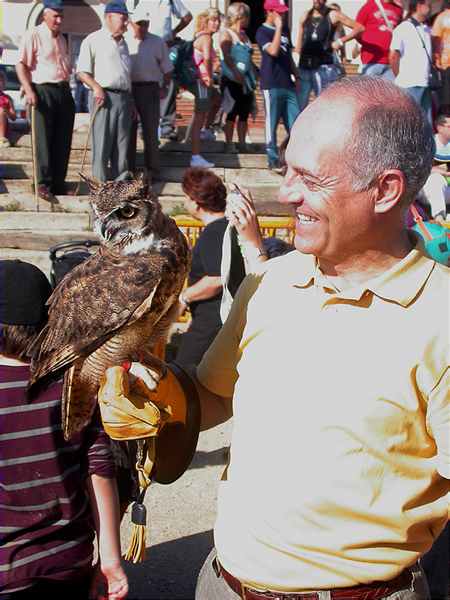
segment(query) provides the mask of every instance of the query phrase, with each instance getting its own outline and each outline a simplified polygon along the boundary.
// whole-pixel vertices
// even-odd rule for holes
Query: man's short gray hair
[[[326,96],[330,95],[352,99],[357,103],[357,112],[354,128],[350,135],[345,158],[346,165],[352,174],[353,190],[358,192],[368,189],[385,170],[396,169],[403,173],[406,181],[405,201],[409,202],[413,201],[423,186],[430,173],[435,150],[435,146],[432,129],[420,107],[408,94],[392,83],[379,78],[360,76],[351,78],[344,78],[335,83],[324,92]]]

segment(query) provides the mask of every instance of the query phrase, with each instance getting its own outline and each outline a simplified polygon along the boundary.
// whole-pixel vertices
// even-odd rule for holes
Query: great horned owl
[[[166,340],[169,327],[177,315],[178,299],[190,266],[190,252],[186,239],[173,220],[163,214],[158,200],[149,190],[143,180],[100,183],[85,177],[90,187],[90,198],[95,220],[94,228],[103,240],[99,251],[74,269],[61,281],[49,300],[49,320],[31,350],[31,369],[30,394],[38,382],[64,373],[62,412],[64,437],[68,439],[88,423],[95,409],[100,379],[107,368],[130,359],[142,359],[160,375],[164,364],[152,354],[156,343]]]

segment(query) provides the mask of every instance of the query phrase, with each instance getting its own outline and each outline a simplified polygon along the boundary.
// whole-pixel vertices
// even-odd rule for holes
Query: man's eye
[[[125,206],[120,209],[120,215],[124,218],[128,219],[134,216],[135,214],[135,210],[133,207],[129,206]]]

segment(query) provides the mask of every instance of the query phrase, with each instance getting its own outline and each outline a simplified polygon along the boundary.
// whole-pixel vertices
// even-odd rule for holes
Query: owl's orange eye
[[[135,214],[136,211],[135,210],[132,206],[125,206],[120,209],[120,214],[123,218],[127,219],[132,218]]]

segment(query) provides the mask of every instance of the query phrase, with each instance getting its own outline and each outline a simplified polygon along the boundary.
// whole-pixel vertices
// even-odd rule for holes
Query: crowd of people
[[[113,179],[127,171],[136,172],[136,145],[139,122],[144,146],[144,168],[153,183],[161,179],[158,145],[161,139],[177,140],[176,99],[181,88],[194,95],[194,108],[190,132],[192,147],[191,167],[211,168],[215,165],[200,154],[202,141],[216,139],[213,125],[222,124],[225,138],[225,152],[249,152],[248,121],[257,109],[255,94],[258,84],[264,97],[266,153],[269,168],[281,172],[277,132],[281,120],[288,135],[297,116],[308,105],[312,91],[316,97],[330,84],[345,75],[345,44],[353,39],[353,52],[360,55],[362,74],[394,81],[417,100],[432,125],[450,114],[449,48],[450,11],[445,0],[442,10],[430,20],[430,0],[411,0],[406,13],[399,0],[367,0],[354,19],[345,15],[337,4],[327,5],[325,0],[313,0],[312,7],[300,16],[295,47],[291,43],[287,4],[281,0],[264,0],[265,19],[256,32],[255,39],[262,53],[260,67],[254,64],[252,43],[246,32],[251,20],[250,7],[243,2],[231,2],[225,17],[216,9],[207,9],[193,16],[181,0],[161,0],[162,31],[153,32],[149,10],[141,3],[130,15],[123,0],[111,0],[104,8],[104,27],[83,39],[76,65],[71,65],[61,27],[64,12],[61,0],[44,0],[43,23],[23,35],[17,72],[28,103],[34,110],[37,155],[36,160],[38,195],[52,202],[56,194],[69,193],[65,183],[73,127],[74,107],[69,84],[71,73],[75,72],[79,85],[90,90],[92,130],[92,173],[101,181]],[[0,146],[8,146],[8,121],[15,117],[10,98],[2,94],[0,110]],[[183,40],[178,36],[194,18],[195,33],[191,42]],[[237,131],[237,146],[233,141],[235,127]]]

